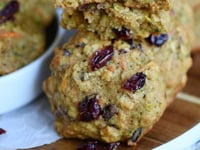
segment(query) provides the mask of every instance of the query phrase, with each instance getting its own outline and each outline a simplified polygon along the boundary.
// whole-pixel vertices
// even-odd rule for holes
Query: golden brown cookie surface
[[[53,111],[57,117],[56,123],[56,127],[58,131],[62,136],[70,138],[82,138],[80,139],[92,138],[107,142],[125,141],[129,141],[129,145],[132,136],[137,130],[141,130],[141,134],[140,136],[147,132],[152,126],[161,116],[166,106],[165,93],[165,85],[158,65],[151,61],[152,52],[139,44],[135,48],[131,48],[129,43],[125,41],[119,40],[113,42],[109,41],[101,41],[94,33],[86,33],[78,33],[68,44],[64,45],[61,49],[57,49],[51,64],[52,76],[47,79],[44,84],[44,89],[50,100]],[[137,142],[133,140],[132,143]]]
[[[117,0],[84,0],[56,0],[55,3],[55,5],[63,8],[71,8],[76,9],[81,6],[93,3],[103,4],[101,3],[107,2],[111,3],[111,4],[115,2],[123,2],[124,5],[129,7],[136,8],[148,8],[150,10],[156,10],[163,9],[168,10],[170,7],[173,0],[127,0],[123,1]]]
[[[51,68],[52,74],[44,83],[44,89],[49,99],[56,118],[55,126],[59,134],[67,138],[78,138],[83,139],[92,138],[106,142],[126,141],[130,145],[135,144],[145,133],[149,131],[162,114],[166,107],[177,92],[182,88],[186,81],[186,73],[191,64],[190,51],[192,39],[193,14],[189,4],[183,1],[176,1],[174,6],[168,13],[170,22],[167,32],[150,32],[146,38],[137,38],[134,34],[133,30],[122,26],[120,29],[110,28],[115,38],[104,38],[103,41],[101,36],[106,36],[107,32],[103,31],[100,33],[83,30],[78,32],[71,40],[62,47],[55,50],[55,55],[51,63]],[[83,18],[82,13],[76,15],[77,21],[73,17],[66,23],[76,27],[76,21],[80,24]],[[97,24],[92,28],[95,31],[105,26]],[[69,9],[64,11],[64,17],[67,13],[75,14]],[[99,18],[88,20],[89,23],[98,20],[105,21]],[[108,24],[113,21],[111,19],[107,19]],[[114,4],[106,10],[114,8]],[[119,14],[111,18],[116,18],[121,14]],[[94,10],[92,5],[89,9]],[[118,9],[118,3],[115,3]],[[87,28],[83,25],[83,29]]]
[[[112,4],[106,2],[102,4],[91,4],[87,7],[82,8],[82,7],[76,10],[69,8],[65,9],[62,16],[62,25],[64,28],[71,29],[86,30],[91,32],[95,32],[103,39],[110,39],[115,38],[115,34],[114,34],[113,30],[117,30],[121,31],[125,28],[132,31],[134,38],[143,38],[147,37],[150,33],[154,32],[165,33],[169,31],[170,21],[170,15],[169,11],[161,10],[158,12],[151,13],[150,11],[146,9],[131,8],[124,6],[121,2],[116,2]]]

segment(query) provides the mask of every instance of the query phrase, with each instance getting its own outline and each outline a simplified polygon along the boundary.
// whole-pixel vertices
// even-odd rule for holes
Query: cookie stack
[[[190,50],[193,40],[193,14],[187,0],[172,1],[174,0],[150,0],[146,1],[138,0],[87,0],[83,1],[73,0],[56,0],[55,5],[63,8],[62,20],[61,23],[64,28],[69,29],[77,29],[77,34],[69,41],[60,48],[55,49],[55,55],[50,66],[52,73],[50,77],[44,82],[44,89],[51,103],[52,110],[56,117],[55,125],[59,134],[67,138],[75,138],[86,139],[91,138],[109,143],[121,141],[126,142],[130,145],[134,145],[144,134],[148,132],[159,119],[167,106],[173,99],[178,91],[183,87],[186,81],[186,73],[191,64]]]

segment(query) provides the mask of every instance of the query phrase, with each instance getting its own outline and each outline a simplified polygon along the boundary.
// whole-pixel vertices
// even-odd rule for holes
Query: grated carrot
[[[19,37],[19,33],[17,32],[2,32],[4,33],[0,33],[0,38],[18,38]]]
[[[125,70],[127,66],[127,62],[125,57],[121,55],[120,57],[120,61],[121,60],[119,64],[122,69]]]
[[[115,67],[111,65],[109,65],[108,68],[109,71],[114,72],[115,71]]]

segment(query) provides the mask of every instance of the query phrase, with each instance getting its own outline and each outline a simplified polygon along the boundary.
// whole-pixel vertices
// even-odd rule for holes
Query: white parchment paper
[[[50,106],[48,101],[46,97],[44,95],[40,97],[37,100],[30,104],[24,107],[9,113],[0,116],[0,128],[2,128],[6,130],[6,134],[4,134],[0,135],[0,150],[13,150],[19,148],[29,148],[39,146],[53,142],[59,139],[60,138],[57,134],[54,128],[54,118],[50,110]]]

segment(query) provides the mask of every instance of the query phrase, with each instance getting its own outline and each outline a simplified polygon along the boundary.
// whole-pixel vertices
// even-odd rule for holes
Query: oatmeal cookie
[[[158,10],[163,9],[168,10],[170,7],[172,3],[170,3],[174,0],[123,0],[125,1],[117,0],[84,0],[55,0],[55,5],[59,7],[66,8],[71,8],[76,9],[81,6],[93,3],[103,4],[101,3],[107,2],[111,3],[111,4],[115,2],[120,2],[124,4],[125,6],[135,8],[146,8],[150,10]]]
[[[61,135],[68,138],[78,138],[82,139],[93,138],[106,142],[127,141],[129,145],[133,144],[149,130],[150,130],[155,122],[157,122],[165,109],[167,104],[165,97],[165,83],[161,73],[160,68],[156,63],[151,60],[153,54],[150,49],[145,48],[145,44],[142,48],[139,42],[134,48],[127,41],[119,40],[112,41],[108,40],[101,41],[96,34],[89,32],[88,33],[80,32],[68,43],[61,48],[55,50],[55,55],[51,63],[51,68],[52,74],[44,83],[44,89],[51,103],[52,110],[56,116],[56,121],[55,125],[58,132]]]
[[[189,25],[193,23],[193,14],[189,5],[188,6],[188,1],[182,0],[182,1],[174,1],[173,6],[169,11],[161,10],[158,12],[153,12],[153,13],[146,9],[135,9],[124,6],[122,3],[118,2],[111,4],[109,2],[105,2],[100,5],[95,3],[89,4],[83,7],[80,7],[77,9],[68,8],[64,10],[62,17],[62,21],[61,23],[64,28],[71,29],[85,30],[96,33],[103,39],[112,39],[116,38],[116,32],[122,31],[126,29],[131,31],[131,36],[136,39],[147,38],[152,32],[161,33],[169,33],[174,27],[173,23],[181,22],[181,25]],[[182,10],[186,11],[185,16]],[[189,26],[193,29],[193,25]],[[189,20],[191,22],[185,22]],[[193,39],[191,36],[191,42]],[[179,3],[181,2],[184,4]],[[173,18],[176,17],[176,19]]]
[[[47,26],[52,20],[55,14],[55,11],[52,3],[48,0],[41,0],[43,1],[35,0],[30,1],[20,0],[15,0],[11,1],[7,0],[1,0],[0,3],[0,75],[8,74],[29,63],[43,53],[45,46],[45,30]]]
[[[147,9],[130,8],[123,5],[122,3],[118,2],[111,4],[109,2],[105,2],[101,4],[92,3],[74,10],[73,8],[68,8],[64,10],[62,17],[62,23],[61,23],[64,28],[71,29],[85,30],[98,33],[101,39],[110,39],[115,38],[115,30],[119,31],[125,28],[132,31],[134,38],[143,38],[147,37],[150,33],[154,32],[165,33],[169,31],[170,21],[170,11],[161,10],[158,12],[151,12]]]
[[[31,33],[26,32],[19,27],[16,27],[8,28],[8,25],[0,25],[0,75],[2,75],[10,73],[27,64],[36,58],[43,53],[45,46],[45,34],[44,32],[36,33]]]

